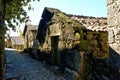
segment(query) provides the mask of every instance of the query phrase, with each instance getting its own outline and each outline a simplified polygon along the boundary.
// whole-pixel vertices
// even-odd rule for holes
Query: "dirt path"
[[[10,80],[65,80],[63,76],[61,75],[56,75],[53,70],[54,70],[58,67],[49,67],[49,69],[45,66],[47,65],[41,62],[30,58],[29,55],[25,54],[20,54],[16,51],[14,50],[6,49],[6,64],[7,62],[6,68],[6,72],[5,77],[6,79],[10,78],[14,78]]]

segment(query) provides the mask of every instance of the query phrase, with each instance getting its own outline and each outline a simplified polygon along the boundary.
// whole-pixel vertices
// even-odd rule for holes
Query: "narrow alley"
[[[6,49],[6,67],[5,76],[6,80],[64,80],[66,79],[62,76],[63,75],[58,73],[54,73],[57,72],[57,67],[53,66],[49,66],[44,63],[41,62],[37,60],[35,60],[29,57],[29,55],[24,53],[25,54],[21,54],[14,50],[10,49]]]

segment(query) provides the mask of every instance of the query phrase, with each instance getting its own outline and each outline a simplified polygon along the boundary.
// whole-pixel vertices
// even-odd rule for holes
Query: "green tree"
[[[4,71],[5,61],[5,56],[4,41],[4,36],[7,29],[7,27],[5,26],[11,27],[14,31],[16,27],[15,26],[15,25],[19,25],[20,23],[25,22],[29,20],[29,17],[27,16],[27,12],[25,11],[23,7],[26,6],[28,6],[28,10],[31,10],[32,8],[30,4],[31,1],[36,1],[34,0],[0,0],[0,80],[3,80]],[[36,0],[38,1],[40,0]],[[14,23],[16,24],[13,24]]]

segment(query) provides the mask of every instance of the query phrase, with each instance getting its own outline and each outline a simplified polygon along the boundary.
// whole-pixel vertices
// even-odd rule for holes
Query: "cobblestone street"
[[[6,70],[5,77],[6,79],[15,80],[65,80],[63,76],[61,75],[63,74],[56,74],[54,70],[56,70],[54,69],[58,67],[48,66],[46,64],[39,61],[33,59],[28,56],[30,55],[25,54],[21,54],[14,50],[6,49]]]

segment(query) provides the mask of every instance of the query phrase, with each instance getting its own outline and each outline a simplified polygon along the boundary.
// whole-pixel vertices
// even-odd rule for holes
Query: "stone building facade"
[[[110,59],[109,63],[110,61],[110,65],[111,69],[110,67],[111,73],[113,73],[111,77],[112,80],[119,80],[120,78],[120,0],[107,0],[108,14],[108,27],[109,37],[108,35],[109,43],[109,48],[110,46],[109,51],[110,55]]]
[[[23,51],[24,47],[24,44],[22,38],[19,36],[11,36],[12,48],[15,49],[19,51]]]
[[[58,64],[59,60],[58,60],[60,56],[60,51],[63,51],[65,49],[72,49],[75,41],[77,40],[75,38],[77,33],[78,37],[80,33],[82,38],[82,28],[83,26],[79,23],[75,21],[70,18],[64,13],[56,9],[50,8],[45,8],[42,15],[42,19],[40,21],[38,29],[37,38],[39,40],[40,46],[39,48],[41,52],[43,52],[50,53],[51,59],[51,63],[56,64]],[[81,30],[75,30],[75,28],[79,28]]]
[[[95,76],[92,76],[88,73],[92,73],[93,67],[97,70],[98,68],[99,70],[95,72],[98,72],[102,70],[102,73],[98,73],[94,74],[97,75],[102,76],[100,75],[106,72],[106,70],[103,66],[104,64],[104,60],[108,58],[109,56],[108,51],[108,32],[102,28],[102,30],[97,29],[93,30],[88,29],[79,22],[71,18],[65,13],[57,9],[52,8],[48,8],[46,7],[43,12],[42,17],[42,18],[40,21],[38,28],[37,38],[40,44],[39,49],[40,52],[38,54],[40,57],[40,59],[45,59],[51,63],[51,64],[60,66],[61,69],[65,71],[65,74],[67,78],[67,80],[74,80],[71,75],[74,75],[74,72],[77,73],[78,72],[79,77],[76,77],[82,79],[86,77],[90,78],[86,80],[92,80],[93,77],[95,77]],[[70,73],[71,73],[71,74],[69,78],[68,77],[67,73],[68,74]],[[94,63],[96,65],[94,65],[90,63]],[[95,80],[99,80],[96,78],[95,78]],[[102,60],[102,64],[101,66],[101,62]],[[109,75],[105,75],[103,76],[107,76]],[[88,77],[89,76],[91,77]]]
[[[27,48],[32,48],[35,40],[36,40],[37,30],[38,29],[37,25],[27,24],[26,24],[23,32],[24,40],[24,46],[25,50]]]
[[[120,0],[107,0],[108,5],[107,3],[108,9],[108,22],[109,36],[109,43],[110,47],[114,50],[120,55]]]
[[[7,37],[5,42],[6,46],[6,48],[12,48],[17,50],[18,51],[23,51],[24,47],[24,42],[20,36],[11,36]]]

